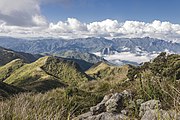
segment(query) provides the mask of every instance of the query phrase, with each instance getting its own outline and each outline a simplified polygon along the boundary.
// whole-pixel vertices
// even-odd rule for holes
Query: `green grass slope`
[[[81,82],[88,81],[88,77],[89,78],[83,71],[78,64],[70,60],[67,60],[59,58],[52,57],[48,57],[46,62],[47,63],[43,65],[42,68],[47,73],[58,78],[67,83],[71,83],[69,84],[75,83],[73,84],[78,84],[78,82]]]
[[[13,72],[21,67],[25,64],[23,60],[19,59],[16,59],[12,61],[1,67],[0,68],[0,81],[3,81],[10,76]]]
[[[90,69],[86,71],[86,73],[96,79],[102,79],[112,78],[114,79],[119,78],[123,79],[121,78],[126,78],[126,77],[128,70],[129,66],[128,65],[120,66],[114,66],[109,64],[105,62],[98,62],[97,64],[93,65]]]
[[[95,79],[93,80],[88,82],[81,85],[81,89],[89,91],[95,92],[106,95],[111,89],[114,89],[120,91],[124,89],[120,88],[119,88],[121,83],[127,80],[127,76],[129,68],[130,68],[129,65],[119,66],[114,66],[109,64],[105,62],[99,62],[93,66],[88,70],[86,71],[86,75],[87,74],[93,78]]]
[[[88,80],[88,76],[84,73],[81,70],[77,64],[71,61],[66,60],[48,56],[44,57],[43,57],[34,62],[30,64],[26,64],[15,71],[7,78],[3,81],[9,84],[13,84],[13,85],[25,88],[29,90],[42,91],[52,89],[58,87],[65,87],[67,83],[68,84],[76,84],[80,82],[83,82]]]

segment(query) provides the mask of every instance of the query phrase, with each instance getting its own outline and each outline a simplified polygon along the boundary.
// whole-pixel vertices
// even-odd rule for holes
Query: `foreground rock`
[[[143,120],[180,120],[180,114],[178,114],[174,111],[166,111],[161,109],[159,110],[150,110],[146,111],[142,118],[140,119]]]
[[[95,106],[91,107],[89,112],[82,114],[73,119],[74,120],[138,120],[135,118],[130,118],[128,115],[132,116],[130,115],[132,114],[128,114],[129,111],[125,108],[129,106],[125,106],[125,101],[131,101],[132,94],[126,90],[121,93],[117,93],[108,95],[106,95],[100,103]],[[140,106],[139,113],[139,119],[142,120],[180,120],[180,114],[174,111],[167,111],[162,109],[162,106],[159,100],[150,100],[145,102],[144,103],[142,99],[137,99],[136,102],[137,105]]]
[[[90,108],[90,112],[88,112],[77,117],[72,120],[125,120],[130,119],[127,116],[120,112],[123,110],[123,101],[125,97],[130,96],[126,90],[125,92],[112,94],[108,95],[106,95],[102,101],[98,104],[97,105]]]
[[[166,111],[162,109],[161,108],[161,104],[159,100],[150,100],[146,102],[141,104],[139,116],[141,117],[141,120],[180,120],[180,114],[178,114],[174,111]]]
[[[159,100],[150,100],[141,104],[139,116],[142,117],[145,113],[147,111],[152,110],[156,110],[161,109],[161,105]]]
[[[88,112],[88,113],[83,114],[73,119],[74,120],[128,120],[130,119],[126,116],[122,114],[113,113],[105,112],[101,113],[97,115],[93,115],[92,112]]]

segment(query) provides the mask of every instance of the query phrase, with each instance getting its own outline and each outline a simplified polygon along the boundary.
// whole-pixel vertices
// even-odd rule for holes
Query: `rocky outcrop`
[[[83,114],[72,120],[128,120],[130,119],[126,116],[122,114],[118,114],[114,113],[104,112],[97,115],[92,115],[91,112],[90,112]]]
[[[161,105],[159,100],[150,100],[141,104],[139,116],[142,117],[145,113],[146,111],[151,110],[161,109]]]
[[[146,102],[141,104],[139,116],[141,117],[141,120],[180,120],[180,114],[176,113],[178,112],[172,111],[168,111],[161,109],[161,104],[159,100],[150,100]]]
[[[107,94],[104,98],[100,103],[95,106],[91,107],[90,110],[90,111],[75,118],[72,120],[125,120],[130,119],[124,114],[128,113],[124,110],[123,111],[124,105],[123,107],[123,102],[124,98],[131,96],[131,95],[128,91],[124,91],[121,93],[117,93],[108,95]]]
[[[175,113],[177,112],[171,111],[166,111],[161,109],[159,110],[147,110],[143,116],[142,116],[141,120],[180,120],[180,114]]]
[[[142,120],[180,120],[180,114],[174,111],[167,111],[162,109],[162,106],[159,100],[151,100],[144,102],[144,100],[142,99],[136,99],[134,104],[131,100],[132,95],[130,91],[124,90],[123,92],[119,93],[111,94],[104,96],[103,100],[98,104],[95,106],[91,107],[89,112],[82,114],[73,119],[74,120],[138,120],[132,116],[133,118],[130,117],[131,115],[128,110],[127,108],[131,105],[135,104],[140,107],[139,110],[139,119]],[[127,106],[125,106],[125,102],[127,102],[132,103]]]

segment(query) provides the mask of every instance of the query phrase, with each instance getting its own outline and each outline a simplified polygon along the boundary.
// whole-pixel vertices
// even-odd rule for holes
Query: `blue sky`
[[[44,16],[50,21],[56,22],[60,20],[65,20],[70,17],[74,17],[83,22],[87,22],[100,21],[108,18],[109,19],[115,19],[119,21],[134,20],[138,21],[151,22],[154,20],[167,21],[175,23],[180,23],[180,14],[178,13],[180,10],[180,0],[70,0],[67,2],[56,2],[52,3],[44,4],[41,5],[41,11]]]

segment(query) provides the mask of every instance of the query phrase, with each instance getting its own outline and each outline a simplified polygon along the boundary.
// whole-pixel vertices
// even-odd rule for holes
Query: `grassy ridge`
[[[22,87],[29,90],[34,90],[41,91],[55,88],[59,87],[63,87],[68,86],[65,84],[76,84],[79,82],[88,81],[89,78],[88,77],[85,73],[83,73],[77,64],[71,61],[66,60],[53,57],[46,56],[41,58],[35,62],[30,64],[26,64],[16,70],[4,80],[5,83],[12,84],[19,87]],[[4,66],[6,67],[10,66],[8,65]]]
[[[19,59],[16,59],[12,61],[1,67],[0,68],[0,74],[1,72],[0,77],[0,81],[3,81],[10,76],[13,72],[21,67],[25,64],[23,60]]]
[[[129,67],[128,65],[120,66],[120,67],[107,64],[106,62],[99,62],[93,66],[88,70],[87,69],[86,74],[90,75],[91,76],[96,79],[106,79],[111,78],[112,80],[112,78],[116,79],[114,78],[121,79],[126,78],[126,75],[128,71]]]

